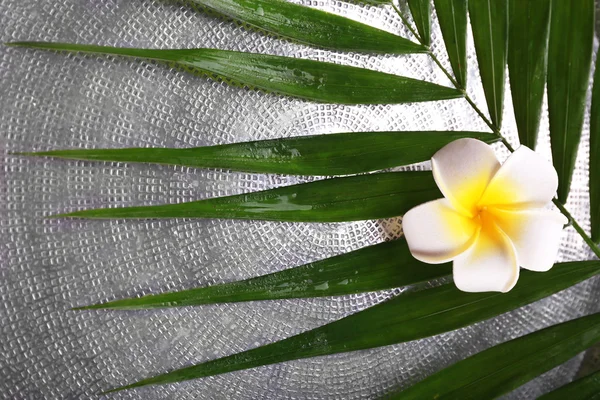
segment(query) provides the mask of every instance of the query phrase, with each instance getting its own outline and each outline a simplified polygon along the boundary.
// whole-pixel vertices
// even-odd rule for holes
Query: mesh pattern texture
[[[349,131],[398,130],[487,130],[486,126],[464,100],[401,105],[355,106],[320,104],[233,87],[159,64],[130,59],[59,54],[0,46],[0,396],[7,399],[68,399],[93,397],[99,392],[155,374],[265,344],[325,324],[388,299],[401,289],[331,298],[283,300],[131,312],[98,311],[76,312],[69,308],[102,301],[226,282],[277,271],[400,236],[400,219],[332,224],[319,224],[216,220],[88,221],[43,219],[50,214],[95,207],[173,203],[266,189],[320,178],[268,175],[166,166],[36,159],[13,156],[9,152],[69,148],[134,147],[190,147],[260,139]],[[170,385],[145,388],[110,395],[117,399],[372,399],[394,388],[408,385],[485,348],[562,321],[598,311],[600,279],[592,279],[563,292],[502,316],[459,330],[417,341],[364,351],[300,360]],[[43,40],[153,48],[207,47],[301,57],[369,68],[451,85],[427,55],[376,56],[315,49],[269,36],[172,0],[3,0],[0,4],[0,40]],[[373,7],[332,0],[296,0],[305,5],[337,13],[407,37],[412,37],[390,6]],[[588,155],[589,124],[586,120],[568,207],[584,228],[589,229]],[[569,381],[578,371],[581,355],[512,392],[506,399],[531,399]],[[560,261],[589,259],[594,257],[571,227],[563,233]],[[469,36],[469,93],[484,110],[485,106],[472,40]],[[518,144],[511,100],[507,91],[503,131],[514,144]],[[433,51],[450,68],[435,16],[432,28]],[[543,119],[538,150],[550,158],[547,117]],[[426,163],[405,168],[430,168]],[[502,158],[508,153],[496,146]]]

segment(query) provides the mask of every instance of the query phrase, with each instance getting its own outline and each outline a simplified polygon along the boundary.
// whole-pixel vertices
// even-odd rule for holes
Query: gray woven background
[[[251,348],[313,328],[383,301],[398,290],[333,298],[306,299],[134,312],[70,312],[69,307],[100,301],[242,279],[327,257],[399,235],[399,220],[330,224],[302,224],[205,220],[121,221],[46,220],[42,217],[59,212],[94,207],[177,202],[264,189],[314,179],[174,167],[32,159],[7,155],[8,151],[87,147],[167,146],[188,147],[278,137],[362,130],[487,129],[464,100],[414,105],[378,106],[324,105],[234,88],[157,64],[107,57],[77,56],[0,47],[0,398],[15,399],[91,398],[100,391],[161,372]],[[594,279],[545,300],[475,326],[420,341],[371,350],[285,363],[167,386],[146,388],[111,395],[120,399],[367,399],[416,381],[477,351],[557,322],[599,310],[598,279]],[[112,0],[1,0],[0,5],[0,40],[53,40],[140,47],[212,47],[310,58],[366,67],[446,84],[450,83],[425,55],[394,57],[344,54],[314,49],[265,36],[202,13],[174,1]],[[307,1],[303,3],[338,13],[410,37],[390,7],[372,8],[336,1]],[[587,121],[568,208],[588,228],[587,154]],[[570,380],[579,367],[581,356],[517,390],[508,398],[529,399]],[[566,230],[559,259],[576,260],[593,257],[572,229]],[[481,107],[485,108],[471,40],[469,90]],[[510,97],[507,93],[504,132],[516,142]],[[549,157],[548,134],[541,135],[540,150]],[[443,43],[434,19],[433,43]],[[443,47],[434,49],[447,64]]]

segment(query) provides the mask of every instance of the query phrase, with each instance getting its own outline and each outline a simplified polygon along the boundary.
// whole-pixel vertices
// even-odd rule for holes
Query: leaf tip
[[[121,386],[123,387],[119,387],[107,390],[99,393],[100,396],[109,395],[107,394],[115,393],[120,391],[125,390],[129,387],[126,386]]]
[[[93,305],[91,305],[75,307],[70,308],[71,311],[82,311],[87,310],[100,308],[98,303]]]
[[[72,212],[70,213],[66,213],[54,214],[44,217],[44,219],[51,219],[70,218],[81,218],[78,214],[81,212]]]
[[[108,309],[117,309],[119,308],[112,306],[118,301],[108,301],[110,302],[103,303],[99,303],[88,305],[76,307],[72,307],[71,310],[76,311],[94,310],[101,309],[107,310]]]
[[[20,41],[13,41],[9,42],[4,42],[3,44],[8,47],[32,47],[32,45],[36,42]]]
[[[151,379],[151,378],[146,380],[145,380],[134,383],[127,385],[121,386],[101,392],[100,395],[105,395],[118,392],[135,388],[152,384]]]
[[[36,152],[14,152],[10,151],[6,153],[11,156],[40,156],[40,154]]]

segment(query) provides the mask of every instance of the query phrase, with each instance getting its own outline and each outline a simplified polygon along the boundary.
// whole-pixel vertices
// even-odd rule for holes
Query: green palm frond
[[[345,104],[380,104],[434,101],[464,97],[459,90],[416,79],[389,74],[367,69],[311,60],[269,55],[210,49],[170,49],[166,50],[113,47],[62,43],[30,42],[13,42],[8,45],[30,48],[109,55],[117,55],[164,62],[185,69],[190,72],[204,74],[227,81],[235,85],[260,89],[269,92],[322,102]]]
[[[333,296],[382,290],[400,287],[428,281],[450,275],[452,267],[448,264],[442,265],[425,264],[413,258],[404,239],[382,243],[301,266],[242,281],[155,295],[150,295],[138,298],[118,300],[96,305],[80,307],[77,309],[130,309],[159,308],[248,301]]]
[[[45,42],[14,42],[9,45],[37,49],[123,56],[161,62],[242,87],[319,102],[355,105],[412,103],[463,98],[490,128],[491,132],[359,132],[276,139],[187,149],[80,149],[19,153],[28,156],[44,156],[82,160],[157,163],[269,173],[327,176],[373,172],[428,160],[441,147],[459,138],[472,137],[491,143],[500,141],[512,152],[511,146],[501,132],[507,63],[520,142],[534,148],[537,139],[544,88],[547,80],[553,161],[560,178],[559,196],[555,203],[598,257],[600,249],[591,241],[600,239],[600,156],[599,84],[594,84],[591,121],[590,193],[592,208],[592,239],[564,208],[580,140],[592,52],[594,0],[560,1],[528,0],[433,0],[453,75],[447,70],[431,50],[431,5],[429,0],[407,0],[416,30],[407,24],[419,43],[331,13],[279,0],[193,0],[197,4],[245,24],[303,44],[340,51],[385,54],[424,53],[441,68],[454,87],[357,67],[296,58],[213,49],[146,49]],[[600,273],[600,261],[582,261],[557,264],[544,275],[524,270],[518,285],[509,293],[462,293],[451,283],[404,294],[340,320],[275,343],[170,372],[111,390],[116,391],[148,385],[172,383],[302,358],[359,350],[424,338],[486,320],[555,293]],[[429,171],[377,173],[340,177],[262,191],[187,203],[78,211],[57,216],[87,218],[217,218],[315,222],[336,222],[397,217],[418,204],[442,197]],[[446,277],[451,267],[425,265],[413,259],[403,239],[369,247],[283,271],[237,282],[85,306],[78,309],[133,309],[349,294],[399,287]],[[588,347],[600,338],[599,317],[595,315],[558,325],[492,348],[463,361],[398,394],[398,398],[490,398],[511,390]],[[470,21],[489,119],[467,94],[467,13]],[[548,399],[578,390],[597,388],[597,379],[592,377],[560,390]],[[393,5],[406,23],[408,19]]]
[[[431,16],[430,0],[407,0],[414,21],[418,31],[419,35],[420,42],[427,46],[429,46],[431,42],[430,34]]]
[[[600,371],[598,371],[564,386],[545,395],[538,398],[538,400],[596,400],[600,399]]]
[[[551,18],[548,57],[548,108],[550,127],[550,134],[553,162],[559,177],[558,199],[564,204],[567,200],[582,130],[585,107],[585,100],[588,86],[594,31],[594,0],[579,0],[574,3],[561,1],[552,1]]]
[[[591,239],[596,243],[600,242],[600,67],[600,59],[597,57],[594,76],[594,80],[592,94],[592,100],[590,114],[590,146],[589,175],[590,205]]]
[[[191,2],[208,8],[220,14],[268,32],[306,44],[341,51],[352,51],[389,54],[426,53],[426,47],[393,34],[358,22],[344,17],[281,0],[190,0]]]
[[[510,16],[509,33],[508,64],[514,111],[520,143],[535,150],[537,140],[546,80],[548,35],[550,23],[550,2],[546,0],[510,0],[509,16]]]
[[[431,376],[408,389],[389,398],[394,400],[459,399],[494,399],[522,385],[535,377],[568,360],[587,348],[600,341],[600,314],[593,314],[544,329],[493,347],[459,362]],[[563,392],[564,397],[554,397],[558,399],[572,399],[577,397],[568,396],[567,392]],[[586,384],[594,383],[597,389],[600,388],[595,380],[591,379]]]
[[[505,77],[505,72],[507,59],[508,37],[508,2],[504,0],[497,1],[489,0],[469,0],[468,3],[475,47],[484,91],[492,123],[497,127],[501,128],[503,110]]]
[[[490,144],[499,141],[499,137],[491,133],[481,132],[406,131],[402,132],[359,132],[306,136],[267,140],[183,149],[176,148],[82,149],[49,151],[32,153],[17,153],[22,155],[54,157],[58,158],[99,161],[134,162],[167,164],[203,168],[224,168],[249,172],[323,176],[338,175],[346,175],[379,170],[421,162],[429,160],[435,152],[448,143],[461,138],[474,138]]]
[[[390,300],[323,326],[280,341],[232,355],[170,372],[111,390],[116,391],[149,385],[172,383],[292,360],[384,346],[423,338],[453,330],[488,319],[553,294],[600,273],[600,261],[578,262],[557,264],[549,272],[541,274],[524,270],[516,287],[508,293],[465,293],[457,289],[453,283],[446,284],[433,288],[398,296]]]
[[[392,172],[336,178],[317,181],[244,194],[221,197],[177,204],[84,210],[54,216],[94,219],[133,218],[211,218],[284,221],[297,222],[340,222],[386,218],[402,215],[414,206],[442,197],[430,171],[415,171],[413,172]]]
[[[441,31],[448,55],[457,84],[457,88],[465,89],[467,85],[467,0],[434,0],[435,7]]]

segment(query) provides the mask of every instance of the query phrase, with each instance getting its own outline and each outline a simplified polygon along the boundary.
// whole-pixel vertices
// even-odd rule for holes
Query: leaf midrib
[[[498,115],[497,94],[496,79],[495,68],[495,49],[493,45],[493,33],[492,26],[491,5],[490,0],[487,0],[488,6],[488,21],[490,44],[489,42],[490,48],[491,63],[492,85],[494,109],[493,112],[494,116],[493,119],[497,122],[500,117],[502,116]],[[499,1],[505,1],[501,0]]]
[[[525,104],[526,121],[527,135],[530,139],[530,144],[535,147],[535,143],[531,139],[531,133],[532,129],[531,124],[530,110],[531,96],[531,82],[534,76],[533,72],[530,67],[530,53],[529,48],[526,52],[526,60],[525,64],[526,70],[526,76],[530,78],[525,81],[527,97]],[[529,42],[531,23],[531,1],[527,10],[527,16],[525,30],[525,39],[528,44]],[[515,0],[518,1],[526,1],[524,0]]]
[[[566,95],[565,114],[565,118],[563,130],[562,134],[563,138],[563,148],[561,160],[561,168],[562,174],[569,174],[566,168],[567,142],[568,128],[569,124],[570,112],[570,95],[572,83],[572,75],[571,71],[572,59],[569,57],[567,72],[567,90]],[[572,25],[571,27],[572,18],[568,18],[568,35],[568,43],[571,43],[572,37]]]
[[[458,29],[456,19],[456,15],[454,5],[454,0],[450,0],[449,2],[451,7],[452,19],[453,27],[453,31],[456,55],[460,57],[460,50],[458,42],[457,29]],[[459,73],[457,79],[462,81],[462,69],[466,67],[464,66],[460,66],[459,64]],[[465,85],[461,82],[461,86]]]

